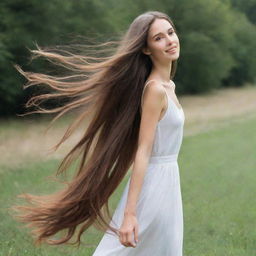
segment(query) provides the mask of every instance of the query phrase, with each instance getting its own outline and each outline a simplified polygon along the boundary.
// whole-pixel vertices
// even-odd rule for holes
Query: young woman
[[[58,173],[65,171],[78,154],[82,152],[82,157],[75,176],[65,189],[52,195],[44,196],[22,195],[31,202],[33,206],[20,206],[15,208],[22,212],[18,217],[31,226],[38,242],[44,241],[50,244],[68,243],[78,230],[75,242],[79,244],[82,233],[92,225],[106,231],[92,256],[126,256],[130,255],[182,256],[183,236],[183,215],[179,171],[177,160],[183,136],[184,112],[175,94],[175,85],[173,81],[180,50],[180,45],[173,22],[166,14],[155,11],[149,11],[138,16],[131,24],[127,32],[122,39],[115,54],[107,58],[97,58],[75,55],[68,56],[41,50],[33,52],[52,59],[79,72],[75,77],[78,78],[87,72],[87,79],[74,82],[47,75],[25,72],[17,68],[29,81],[28,86],[42,83],[48,85],[59,93],[34,96],[26,106],[37,105],[40,100],[55,97],[71,97],[71,102],[61,107],[50,110],[41,108],[35,112],[46,113],[61,112],[57,117],[74,108],[82,109],[81,115],[69,128],[56,148],[68,138],[78,124],[92,113],[93,117],[83,137],[64,159],[59,168]],[[132,165],[132,173],[112,218],[108,206],[108,200]],[[49,239],[61,230],[67,231],[60,239]],[[102,60],[98,63],[89,63],[87,59]],[[74,78],[73,75],[65,78]]]

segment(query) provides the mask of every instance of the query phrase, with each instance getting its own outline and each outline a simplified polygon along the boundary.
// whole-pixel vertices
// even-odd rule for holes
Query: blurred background
[[[256,106],[256,0],[126,0],[55,0],[47,1],[25,0],[1,0],[0,5],[0,216],[0,255],[60,255],[64,253],[75,255],[91,255],[102,234],[92,228],[83,238],[86,243],[91,243],[90,247],[82,246],[78,249],[69,246],[51,247],[46,245],[40,248],[33,247],[28,231],[13,221],[9,214],[9,208],[16,199],[16,195],[26,191],[37,194],[56,190],[56,183],[44,182],[46,176],[52,175],[63,157],[82,134],[83,128],[79,130],[55,153],[49,155],[49,148],[59,141],[72,118],[68,115],[57,122],[46,136],[43,132],[52,117],[39,115],[24,117],[17,116],[25,111],[24,106],[27,99],[38,89],[30,88],[23,90],[22,86],[26,81],[12,65],[18,64],[26,71],[43,72],[50,67],[44,60],[30,61],[31,54],[28,49],[35,49],[35,43],[41,46],[80,44],[86,43],[83,37],[98,39],[97,43],[111,40],[124,33],[134,18],[145,11],[155,10],[167,13],[174,22],[180,42],[181,48],[177,71],[174,81],[176,85],[176,93],[185,115],[184,139],[180,154],[180,170],[184,209],[184,256],[256,255],[256,232],[255,228],[256,210],[253,198],[255,191]],[[114,210],[127,179],[126,178],[110,201]]]

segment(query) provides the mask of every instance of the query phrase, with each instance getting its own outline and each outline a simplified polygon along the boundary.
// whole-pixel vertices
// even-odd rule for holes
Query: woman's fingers
[[[136,244],[134,240],[133,239],[133,233],[132,231],[128,231],[124,232],[120,231],[119,234],[119,239],[122,245],[123,244],[124,246],[131,247],[136,247]]]
[[[135,225],[134,232],[134,239],[137,244],[138,242],[138,225]]]
[[[123,238],[123,234],[120,230],[119,232],[119,240],[122,245],[124,240]]]
[[[126,216],[120,229],[119,230],[119,237],[120,243],[124,245],[125,246],[136,247],[138,242],[138,225],[136,217],[132,216]]]
[[[135,240],[134,242],[133,235],[133,231],[129,231],[126,235],[126,237],[127,241],[126,239],[128,246],[136,247]]]

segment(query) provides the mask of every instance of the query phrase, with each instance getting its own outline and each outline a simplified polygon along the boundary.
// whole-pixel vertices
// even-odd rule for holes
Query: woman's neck
[[[166,84],[170,83],[170,77],[172,65],[171,64],[168,66],[159,66],[161,65],[155,66],[153,67],[151,72],[150,76],[154,77],[154,78],[159,80]]]

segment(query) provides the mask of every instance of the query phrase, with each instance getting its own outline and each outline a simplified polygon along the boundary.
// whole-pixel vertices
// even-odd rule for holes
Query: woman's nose
[[[169,44],[173,42],[174,40],[171,35],[167,35],[167,41]]]

